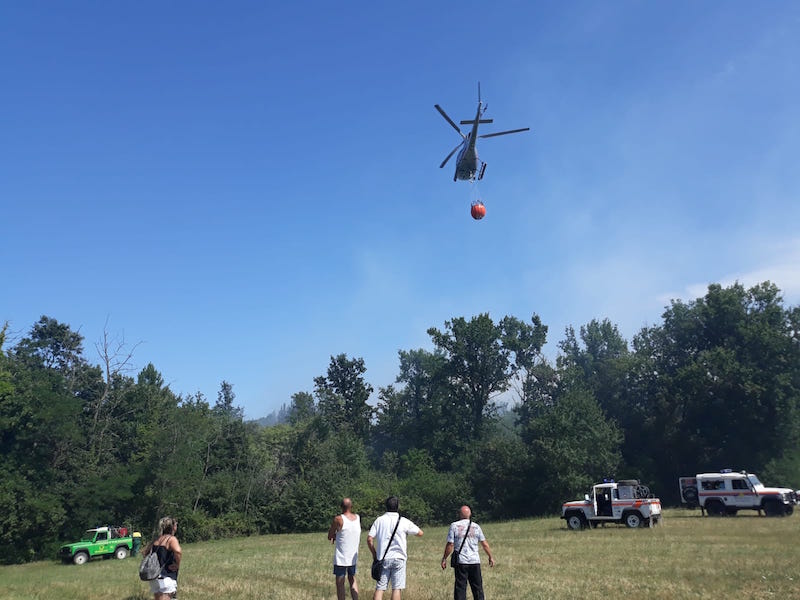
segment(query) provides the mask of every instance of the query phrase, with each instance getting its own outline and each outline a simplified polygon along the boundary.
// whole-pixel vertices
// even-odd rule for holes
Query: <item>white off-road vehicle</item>
[[[618,482],[611,480],[594,485],[590,493],[585,495],[583,500],[565,502],[562,506],[561,518],[565,519],[569,529],[579,530],[589,526],[594,527],[599,524],[612,523],[625,524],[628,528],[651,527],[661,521],[661,503],[659,499],[652,496],[649,489],[637,480],[622,480]]]
[[[757,510],[760,514],[762,510],[766,516],[783,516],[792,514],[794,505],[797,501],[797,493],[789,488],[778,488],[766,487],[761,483],[756,475],[745,471],[735,472],[731,469],[724,469],[719,472],[698,474],[693,477],[679,477],[679,486],[682,503],[691,508],[699,506],[703,512],[711,516],[735,516],[739,510]]]

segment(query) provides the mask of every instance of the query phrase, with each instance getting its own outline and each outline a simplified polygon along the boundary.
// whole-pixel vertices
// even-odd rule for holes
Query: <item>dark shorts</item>
[[[355,576],[356,572],[356,566],[355,564],[351,566],[342,566],[334,565],[333,570],[333,574],[339,577],[343,577],[346,575]]]

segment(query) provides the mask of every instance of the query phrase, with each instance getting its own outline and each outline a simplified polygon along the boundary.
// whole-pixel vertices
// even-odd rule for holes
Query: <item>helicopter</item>
[[[435,103],[435,107],[444,118],[461,136],[462,140],[447,156],[440,165],[442,169],[456,151],[459,151],[456,160],[456,167],[453,181],[464,180],[473,182],[483,178],[486,168],[486,163],[480,160],[477,153],[476,142],[478,138],[488,138],[531,130],[529,127],[481,135],[477,135],[478,125],[493,123],[493,119],[481,119],[488,106],[481,101],[480,88],[480,82],[478,88],[478,105],[475,120],[461,120],[460,125],[472,125],[471,130],[465,135],[456,124],[439,105]]]

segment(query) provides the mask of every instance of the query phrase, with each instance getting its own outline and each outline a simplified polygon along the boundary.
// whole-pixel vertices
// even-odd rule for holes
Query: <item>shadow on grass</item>
[[[698,512],[689,511],[684,514],[671,514],[664,520],[679,520],[702,519],[709,519],[713,520],[724,519],[728,520],[735,519],[764,518],[763,515],[759,515],[757,511],[744,510],[746,511],[739,511],[737,515],[704,516]]]
[[[678,520],[693,519],[704,518],[702,514],[698,511],[687,510],[687,511],[679,513],[671,513],[663,518],[666,520]]]

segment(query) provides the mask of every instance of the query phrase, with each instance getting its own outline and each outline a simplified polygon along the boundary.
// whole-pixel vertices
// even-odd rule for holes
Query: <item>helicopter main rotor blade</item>
[[[443,168],[445,165],[457,150],[463,146],[463,142],[459,144],[451,151],[440,165],[440,168]]]
[[[486,138],[515,133],[522,132],[531,130],[529,128],[522,128],[518,129],[500,132],[480,135],[477,137],[482,138]]]
[[[461,131],[454,121],[451,120],[451,119],[440,106],[436,103],[435,107],[444,118],[459,134],[463,139],[465,136]]]

